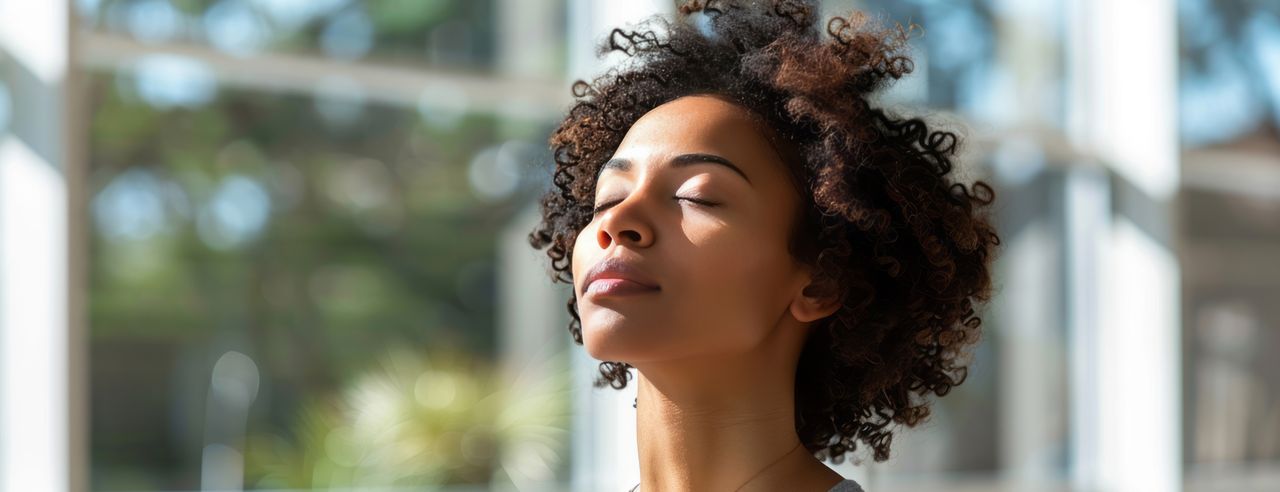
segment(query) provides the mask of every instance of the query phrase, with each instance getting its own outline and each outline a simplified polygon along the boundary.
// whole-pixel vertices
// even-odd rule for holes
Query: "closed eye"
[[[676,196],[672,199],[681,200],[685,200],[702,206],[711,207],[717,206],[720,204],[700,199],[689,197],[682,197]],[[592,211],[593,216],[596,215],[621,201],[622,200],[615,200],[617,201],[607,202],[596,206]]]

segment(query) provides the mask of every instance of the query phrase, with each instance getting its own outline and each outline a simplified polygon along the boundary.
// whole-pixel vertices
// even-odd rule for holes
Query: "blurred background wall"
[[[675,10],[668,0],[0,0],[0,491],[358,490],[623,490],[636,482],[633,390],[592,389],[595,363],[567,337],[566,287],[550,285],[544,257],[525,242],[553,168],[545,140],[571,102],[569,85],[618,61],[596,58],[593,44],[611,28]],[[827,0],[819,3],[827,17],[862,8],[881,21],[920,24],[912,45],[917,70],[884,94],[881,103],[960,129],[967,143],[960,177],[993,183],[1005,251],[998,264],[999,296],[985,312],[985,334],[967,382],[937,403],[932,421],[897,438],[894,460],[835,466],[872,490],[1280,491],[1280,240],[1280,4],[1267,0]]]

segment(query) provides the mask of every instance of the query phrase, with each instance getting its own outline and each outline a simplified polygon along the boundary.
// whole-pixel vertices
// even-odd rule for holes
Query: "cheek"
[[[682,296],[682,311],[691,311],[703,321],[698,324],[708,329],[733,331],[719,335],[754,338],[771,329],[778,316],[785,308],[787,297],[785,289],[789,276],[791,263],[783,242],[772,232],[763,228],[728,227],[711,234],[692,238],[689,254],[681,255],[681,269],[687,273],[687,295]]]
[[[702,272],[701,279],[722,282],[730,287],[743,287],[747,284],[760,284],[767,280],[776,280],[788,264],[785,244],[780,232],[766,222],[761,221],[743,220],[700,230],[686,231],[690,248],[689,255],[680,255],[689,259],[683,261],[688,267]]]

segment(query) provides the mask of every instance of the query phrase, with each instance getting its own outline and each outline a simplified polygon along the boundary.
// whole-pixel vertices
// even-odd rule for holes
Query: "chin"
[[[614,328],[589,328],[583,326],[583,345],[585,350],[592,358],[603,361],[618,361],[624,358],[626,344],[620,334],[612,332]]]
[[[624,321],[618,324],[618,319],[605,315],[597,318],[614,318],[609,320],[597,319],[584,319],[582,326],[583,345],[586,352],[593,358],[603,361],[619,361],[628,360],[633,355],[636,348],[636,333],[629,333]]]

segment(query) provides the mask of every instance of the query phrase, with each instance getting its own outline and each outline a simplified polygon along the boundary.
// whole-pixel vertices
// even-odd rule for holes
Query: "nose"
[[[625,199],[601,213],[600,223],[596,233],[597,242],[601,249],[607,249],[614,241],[632,248],[645,248],[652,244],[654,238],[653,229],[649,222],[649,218],[645,213],[645,192],[637,190]]]

